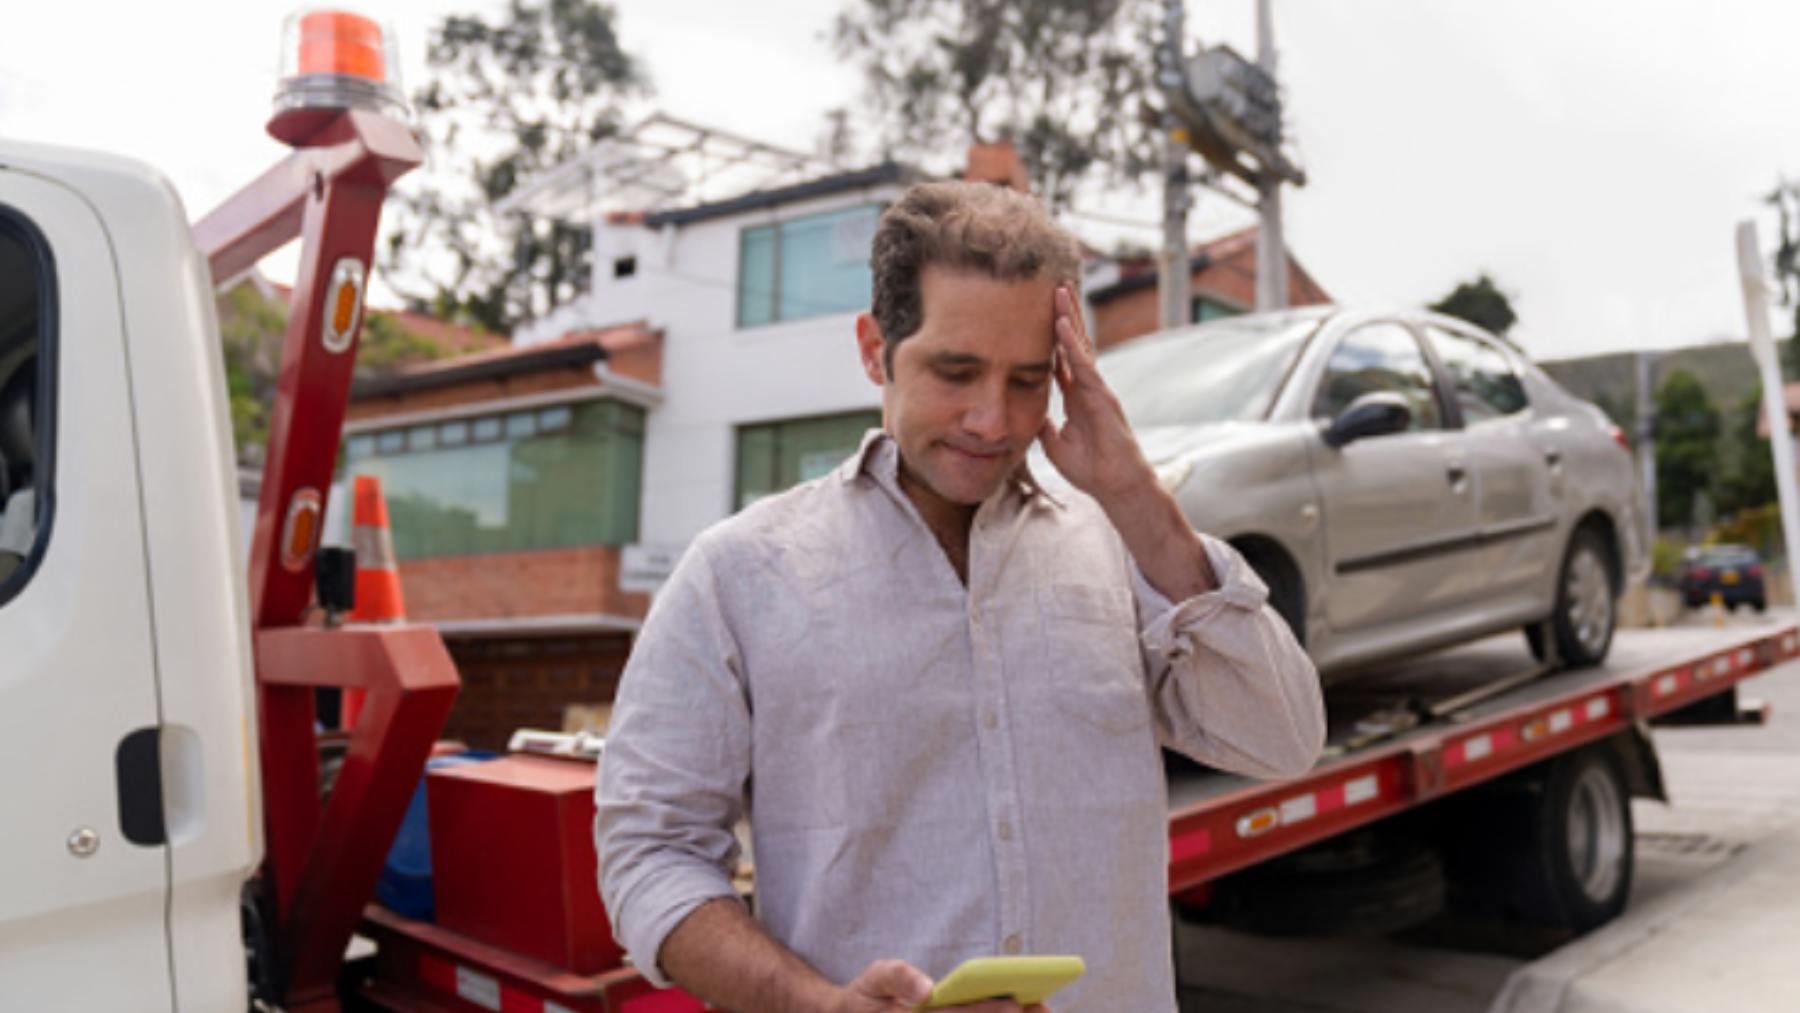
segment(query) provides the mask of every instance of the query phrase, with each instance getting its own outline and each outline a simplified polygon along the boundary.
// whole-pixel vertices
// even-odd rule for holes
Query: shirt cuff
[[[1227,610],[1259,612],[1268,599],[1268,587],[1238,552],[1227,543],[1208,535],[1201,534],[1202,543],[1219,585],[1216,589],[1189,598],[1176,605],[1152,586],[1133,561],[1132,570],[1140,621],[1140,641],[1153,655],[1172,661],[1193,653],[1194,634],[1205,620]]]
[[[620,904],[632,917],[618,917],[613,920],[622,930],[617,941],[626,949],[635,967],[657,988],[671,988],[674,984],[664,974],[657,961],[662,946],[670,933],[699,906],[720,896],[741,900],[729,880],[721,874],[701,868],[671,869],[643,884]]]

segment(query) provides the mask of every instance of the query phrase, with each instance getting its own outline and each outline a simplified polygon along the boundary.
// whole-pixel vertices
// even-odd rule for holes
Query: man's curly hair
[[[873,281],[872,315],[883,335],[886,373],[891,379],[895,346],[918,330],[923,320],[921,278],[927,265],[976,273],[1007,282],[1041,278],[1076,283],[1082,258],[1077,240],[1053,222],[1041,204],[1029,195],[990,183],[945,181],[915,184],[882,214],[873,240],[871,262]]]

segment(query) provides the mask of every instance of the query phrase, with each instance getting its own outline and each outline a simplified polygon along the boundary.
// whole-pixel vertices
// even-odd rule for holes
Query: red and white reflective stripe
[[[1361,776],[1326,786],[1314,791],[1289,797],[1272,807],[1264,807],[1246,814],[1237,821],[1237,834],[1242,838],[1259,836],[1279,826],[1290,826],[1305,822],[1319,815],[1369,802],[1380,797],[1379,774],[1371,772]]]
[[[1612,711],[1609,695],[1600,694],[1525,722],[1516,729],[1505,727],[1475,734],[1450,742],[1443,751],[1443,764],[1446,769],[1455,768],[1484,759],[1521,741],[1532,742],[1566,733],[1580,726],[1605,719]]]
[[[473,1005],[498,1013],[575,1013],[572,1009],[554,1001],[540,998],[503,982],[491,975],[429,953],[420,953],[418,972],[421,981]]]
[[[1784,653],[1792,653],[1796,650],[1796,634],[1790,633],[1783,636],[1781,643],[1781,648]]]

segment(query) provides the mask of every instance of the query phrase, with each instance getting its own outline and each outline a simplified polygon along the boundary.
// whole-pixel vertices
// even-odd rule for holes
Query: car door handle
[[[149,726],[132,731],[121,740],[114,755],[120,828],[128,841],[139,846],[158,846],[168,841],[164,809],[160,726]]]
[[[1448,466],[1446,474],[1449,482],[1453,487],[1461,486],[1465,481],[1467,477],[1467,470],[1463,465],[1457,464]]]
[[[1548,466],[1553,469],[1561,465],[1562,459],[1562,453],[1558,450],[1550,450],[1545,453],[1545,460]]]

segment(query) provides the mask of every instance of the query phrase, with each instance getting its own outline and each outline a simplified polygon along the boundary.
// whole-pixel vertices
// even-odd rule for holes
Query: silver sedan
[[[1459,320],[1424,311],[1313,309],[1237,317],[1142,338],[1103,353],[1099,366],[1127,412],[1146,454],[1195,527],[1233,542],[1268,581],[1272,605],[1288,620],[1328,681],[1360,666],[1521,626],[1540,658],[1547,628],[1564,662],[1597,664],[1610,648],[1620,590],[1649,570],[1645,516],[1627,440],[1598,408],[1567,393],[1509,344]]]

